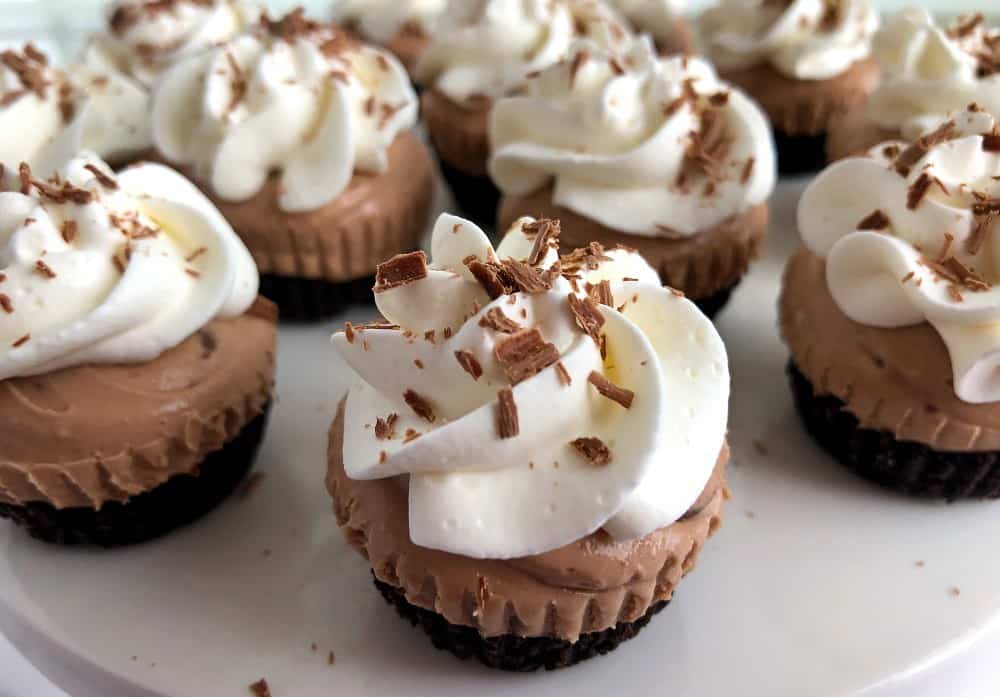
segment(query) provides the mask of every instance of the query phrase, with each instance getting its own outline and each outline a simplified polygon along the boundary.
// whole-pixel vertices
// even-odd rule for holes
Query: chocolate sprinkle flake
[[[612,460],[612,455],[609,449],[601,439],[594,437],[581,437],[572,441],[570,444],[580,455],[588,461],[591,465],[601,467],[609,465]]]
[[[621,406],[627,409],[631,407],[635,394],[630,390],[617,386],[602,374],[596,371],[592,371],[588,377],[588,381],[594,386],[601,395],[617,403]]]
[[[579,71],[588,60],[589,60],[590,56],[589,52],[585,50],[582,50],[575,54],[572,60],[570,68],[570,85],[575,84],[576,78]]]
[[[601,344],[601,338],[600,331],[605,323],[605,319],[596,302],[591,297],[581,298],[575,295],[569,295],[568,300],[570,308],[577,325],[599,345]]]
[[[479,326],[492,329],[500,333],[513,334],[522,329],[521,325],[507,317],[499,307],[493,307],[485,313],[479,322]]]
[[[42,260],[40,259],[36,261],[35,267],[35,271],[47,279],[53,279],[58,275]]]
[[[474,256],[470,256],[464,260],[466,266],[480,284],[491,299],[495,299],[503,295],[511,290],[501,279],[499,265],[491,262],[483,262]]]
[[[420,251],[396,255],[391,259],[378,265],[376,273],[376,284],[373,291],[377,293],[409,284],[427,277],[427,261],[425,253]]]
[[[24,335],[12,343],[13,348],[17,348],[23,345],[29,341],[31,337],[30,333]]]
[[[419,417],[431,423],[435,422],[436,417],[432,409],[426,400],[411,389],[405,391],[403,396],[406,403]]]
[[[595,302],[610,307],[614,307],[614,301],[609,280],[602,280],[596,285],[591,286],[588,290],[588,296]]]
[[[514,398],[512,388],[502,388],[498,393],[498,434],[500,439],[507,439],[519,435],[519,428],[518,411]]]
[[[530,328],[517,333],[496,343],[494,350],[494,354],[512,385],[517,385],[522,381],[537,374],[560,360],[559,351],[553,344],[546,342],[537,328]]]
[[[926,172],[922,172],[919,176],[908,189],[906,207],[911,210],[915,210],[920,204],[927,192],[933,184],[933,179]]]
[[[388,440],[393,438],[395,434],[395,424],[398,419],[398,414],[392,412],[384,419],[380,417],[377,418],[374,432],[377,440]]]
[[[877,209],[860,221],[857,226],[857,230],[868,230],[879,231],[887,229],[890,225],[890,219],[881,209]]]
[[[952,139],[956,136],[956,123],[952,121],[947,121],[934,131],[921,137],[900,153],[894,162],[894,169],[903,177],[908,176],[913,166],[923,158],[932,147]]]
[[[476,381],[483,375],[483,368],[474,354],[467,350],[456,350],[454,354],[461,367]]]
[[[977,254],[985,242],[1000,214],[991,211],[984,214],[974,214],[976,217],[976,226],[972,234],[967,241],[967,249],[969,253],[973,255]]]
[[[751,156],[747,160],[741,173],[740,182],[742,185],[746,185],[749,181],[752,175],[756,160]]]
[[[0,293],[0,308],[2,308],[4,312],[11,315],[14,311],[13,305],[10,297],[6,294]]]
[[[572,384],[572,377],[562,362],[561,361],[556,363],[555,368],[560,381],[563,385],[568,386]]]
[[[270,689],[266,679],[263,678],[258,681],[250,685],[249,688],[250,692],[257,697],[272,697]]]
[[[117,181],[94,164],[88,164],[83,167],[92,173],[99,183],[105,188],[113,191],[119,188]]]
[[[529,294],[534,294],[544,292],[551,289],[551,284],[542,275],[537,268],[520,261],[512,259],[508,259],[501,263],[502,270],[512,286],[517,290]]]
[[[544,259],[549,248],[558,240],[561,229],[559,220],[549,219],[540,219],[523,226],[524,233],[535,236],[532,249],[526,262],[532,266],[538,266]]]
[[[62,238],[67,244],[71,244],[76,239],[78,227],[76,221],[70,220],[65,220],[62,224],[60,229]]]

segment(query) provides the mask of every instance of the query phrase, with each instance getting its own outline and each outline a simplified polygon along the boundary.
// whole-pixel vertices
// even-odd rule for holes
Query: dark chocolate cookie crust
[[[278,304],[280,320],[295,322],[314,322],[323,320],[355,304],[371,302],[375,278],[371,276],[344,282],[332,282],[320,279],[312,279],[280,276],[272,274],[262,274],[260,278],[260,294]]]
[[[437,649],[449,651],[462,660],[474,657],[488,667],[507,671],[529,672],[541,669],[551,670],[568,667],[587,659],[610,652],[623,642],[635,637],[669,601],[662,601],[651,606],[644,616],[633,622],[621,623],[604,631],[581,635],[576,643],[548,637],[520,637],[513,635],[485,638],[474,628],[450,624],[443,616],[409,603],[402,591],[375,578],[374,584],[386,601],[395,608],[402,618],[423,629]]]
[[[699,310],[709,318],[714,319],[716,315],[720,312],[729,301],[733,292],[739,283],[722,289],[711,295],[704,298],[691,298],[691,301],[697,306]]]
[[[496,225],[497,213],[500,197],[500,191],[488,176],[470,175],[450,165],[442,160],[440,164],[441,172],[451,191],[460,213],[481,227],[491,229]],[[498,236],[504,232],[497,230]]]
[[[827,162],[826,151],[826,134],[804,136],[800,135],[793,136],[775,129],[774,134],[778,165],[778,170],[781,175],[792,176],[817,172],[824,168]]]
[[[814,388],[793,362],[789,361],[787,369],[796,406],[806,429],[816,442],[842,464],[863,477],[885,487],[907,495],[954,501],[967,498],[984,499],[1000,499],[1000,452],[942,452],[912,441],[899,441],[889,432],[861,427],[856,417],[848,411],[844,402],[833,396],[816,394]]]
[[[171,478],[157,488],[134,497],[128,501],[107,503],[99,510],[88,508],[57,509],[49,503],[35,502],[24,505],[0,504],[0,518],[7,518],[23,528],[33,537],[49,543],[65,545],[94,545],[107,548],[136,544],[153,539],[194,521],[207,513],[233,492],[251,468],[268,420],[269,406],[243,429],[240,434],[221,449],[209,454],[201,464],[199,476],[179,475]]]

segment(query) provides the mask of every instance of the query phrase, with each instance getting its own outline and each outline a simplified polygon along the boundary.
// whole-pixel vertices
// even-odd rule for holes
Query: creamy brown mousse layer
[[[801,80],[784,76],[769,66],[763,64],[747,69],[720,72],[720,77],[745,91],[761,105],[776,129],[790,136],[814,136],[827,132],[832,121],[844,113],[863,103],[878,84],[880,72],[876,60],[869,58],[855,63],[846,71],[835,77],[824,80]]]
[[[470,176],[483,177],[488,176],[487,166],[490,155],[490,145],[488,131],[488,123],[492,100],[486,98],[471,100],[461,104],[455,102],[437,89],[432,88],[424,92],[421,99],[422,113],[429,136],[441,160],[456,169]]]
[[[833,395],[842,401],[863,427],[891,432],[897,440],[916,441],[939,451],[977,452],[1000,450],[1000,404],[970,404],[959,399],[954,392],[950,359],[942,339],[928,323],[895,329],[870,327],[852,321],[838,308],[827,287],[824,260],[803,247],[788,261],[778,308],[781,333],[797,366],[819,394]]]
[[[247,201],[236,202],[221,200],[206,183],[195,178],[190,168],[177,167],[207,194],[249,248],[261,273],[338,282],[348,281],[373,275],[378,263],[399,253],[417,248],[423,237],[433,201],[434,171],[432,159],[426,147],[411,132],[398,135],[388,150],[389,165],[386,172],[379,174],[355,173],[345,190],[333,201],[314,211],[292,213],[282,210],[279,205],[281,182],[277,173],[273,174],[258,193]]]
[[[872,148],[881,143],[892,140],[898,140],[903,137],[898,130],[885,129],[869,119],[864,105],[859,105],[854,108],[839,115],[830,123],[826,143],[827,160],[831,162],[853,156],[863,156]]]
[[[724,478],[729,446],[722,448],[713,476],[701,497],[683,519],[635,541],[615,542],[602,530],[560,549],[534,556],[508,560],[480,560],[416,546],[409,537],[407,492],[397,479],[360,481],[347,478],[343,465],[344,402],[329,432],[327,488],[331,494],[337,519],[350,545],[367,559],[378,579],[402,590],[409,603],[436,612],[453,624],[477,628],[484,637],[503,635],[546,636],[574,642],[581,634],[605,630],[619,623],[637,621],[651,605],[670,598],[683,576],[693,569],[701,547],[720,525],[723,502],[728,496]]]
[[[690,23],[685,18],[677,18],[673,23],[673,27],[670,40],[666,41],[656,40],[656,47],[661,56],[670,56],[678,54],[692,54],[697,52],[697,46],[695,33]]]
[[[274,372],[276,311],[270,302],[260,298],[249,312],[237,318],[214,320],[181,344],[146,364],[85,365],[38,376],[0,381],[0,502],[19,505],[31,502],[47,502],[58,508],[81,507],[99,508],[108,501],[123,501],[154,488],[176,475],[196,473],[206,455],[221,448],[263,411],[271,396]]]
[[[751,262],[758,257],[767,232],[769,216],[767,204],[761,204],[689,238],[646,237],[618,232],[552,202],[552,187],[548,186],[528,196],[503,196],[498,213],[498,230],[505,230],[520,217],[555,218],[561,221],[560,247],[563,254],[596,241],[608,248],[618,245],[634,249],[658,272],[664,284],[680,290],[693,299],[705,298],[736,284],[746,272]]]

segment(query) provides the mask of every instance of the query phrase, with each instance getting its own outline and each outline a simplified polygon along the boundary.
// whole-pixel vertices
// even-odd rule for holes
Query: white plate
[[[858,480],[817,451],[799,428],[783,374],[786,353],[775,332],[775,303],[782,262],[796,242],[791,214],[802,184],[784,182],[777,193],[770,249],[742,286],[719,323],[731,353],[734,382],[731,485],[734,492],[721,530],[671,604],[640,636],[609,655],[564,671],[526,676],[497,673],[434,650],[422,633],[403,623],[373,590],[366,564],[348,549],[338,533],[324,485],[326,430],[345,385],[346,371],[326,341],[332,328],[347,318],[356,322],[371,316],[372,308],[360,308],[322,328],[282,328],[279,357],[279,399],[258,464],[267,477],[247,500],[233,499],[202,521],[153,544],[112,552],[64,549],[37,543],[7,524],[0,526],[0,630],[55,682],[75,696],[247,697],[249,684],[266,676],[275,697],[414,695],[490,697],[526,687],[533,695],[670,695],[674,697],[793,696],[952,697],[996,693],[1000,670],[990,659],[1000,644],[1000,555],[995,554],[1000,505],[976,503],[947,506],[907,500]],[[764,443],[766,454],[757,452],[752,441]]]

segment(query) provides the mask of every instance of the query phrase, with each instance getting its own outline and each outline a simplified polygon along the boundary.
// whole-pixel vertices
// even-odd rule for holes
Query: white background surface
[[[780,370],[784,353],[773,334],[773,307],[780,262],[795,238],[790,213],[798,187],[784,186],[768,258],[755,271],[720,324],[732,351],[736,377],[733,421],[735,498],[719,537],[709,545],[698,572],[682,586],[676,602],[636,641],[607,658],[556,676],[504,679],[458,663],[427,648],[424,638],[397,623],[368,587],[361,562],[340,554],[322,490],[307,492],[313,508],[300,520],[336,550],[313,571],[314,593],[362,592],[360,609],[345,619],[368,623],[367,610],[388,626],[390,647],[415,656],[404,663],[414,669],[424,660],[432,669],[468,680],[456,692],[503,692],[506,685],[522,688],[534,679],[540,693],[555,694],[572,685],[575,694],[608,694],[613,684],[601,675],[638,675],[635,685],[697,697],[722,697],[727,665],[752,669],[745,655],[762,656],[756,670],[735,678],[731,695],[835,696],[846,672],[864,681],[891,667],[901,671],[917,654],[938,662],[986,629],[980,620],[1000,612],[1000,577],[993,541],[1000,510],[977,504],[935,510],[888,496],[852,479],[815,453],[795,423]],[[36,36],[47,49],[71,54],[85,28],[95,27],[97,0],[0,0],[0,42]],[[709,625],[721,607],[725,607],[731,624],[720,623],[718,636],[700,636],[701,646],[738,652],[714,673],[675,675],[670,680],[642,683],[643,672],[666,661],[673,670],[693,670],[700,660],[659,654],[688,618],[693,629]],[[984,656],[1000,654],[1000,632],[980,646],[981,655],[967,654],[961,681],[913,692],[914,683],[903,680],[870,695],[992,697],[999,691],[997,676],[986,675]],[[0,637],[0,697],[64,697],[65,693],[52,687]],[[227,505],[203,524],[162,543],[173,552],[189,553],[193,533],[225,544],[242,506],[267,506],[264,500]],[[314,439],[328,421],[334,388],[299,375],[282,390],[290,398],[293,382],[302,382],[297,398],[312,401],[311,434],[298,423],[283,433]],[[282,366],[312,361],[320,371],[335,364],[323,347],[323,329],[286,331]],[[373,683],[349,681],[350,660],[366,656],[361,647],[337,643],[338,665],[320,685],[325,694],[359,695]],[[225,691],[204,691],[212,682],[201,682],[201,694],[246,694],[246,686],[262,674],[280,675],[281,670],[256,670],[257,657],[241,673],[229,665],[232,678]],[[286,450],[275,445],[275,433],[282,433],[280,407],[260,463],[265,471],[282,465]],[[40,663],[61,653],[33,642],[31,631],[17,635],[17,642]],[[48,550],[24,568],[65,572],[65,557]],[[79,629],[106,652],[118,650],[115,637],[99,639],[115,622]],[[0,532],[0,554],[29,554],[34,543]],[[234,566],[230,583],[241,584],[240,572],[270,574],[283,563],[277,552],[265,566]],[[809,689],[787,694],[778,684],[762,687],[765,674],[786,675]],[[885,529],[854,524],[876,510],[887,515],[886,524],[900,535],[887,540]],[[88,594],[73,576],[55,578],[38,576],[39,594],[65,582]],[[287,659],[294,670],[312,669],[306,642]],[[175,626],[178,646],[197,646],[190,626]],[[50,614],[53,628],[73,617],[71,601]],[[162,670],[184,675],[190,666],[163,657]],[[757,457],[749,444],[754,437],[770,444],[767,458]],[[134,693],[99,687],[101,697],[125,697]],[[311,617],[317,631],[336,617]],[[344,578],[328,567],[336,561],[347,565]],[[275,691],[275,697],[301,697],[305,691]],[[313,596],[310,607],[329,609],[329,602]],[[237,640],[252,646],[260,637],[242,635]],[[131,621],[141,620],[147,613],[137,606]],[[315,458],[323,448],[316,443],[307,453]],[[959,599],[949,595],[952,586],[963,588]],[[912,566],[918,558],[928,562],[922,571]],[[291,6],[296,2],[271,2],[272,7]],[[329,629],[329,636],[341,636],[341,627]],[[780,555],[795,562],[782,568]],[[32,590],[33,578],[19,579]],[[809,530],[823,534],[803,540]],[[952,2],[932,3],[953,10]],[[870,608],[858,598],[875,599]],[[927,677],[918,670],[911,680]],[[153,554],[153,545],[138,556]]]

